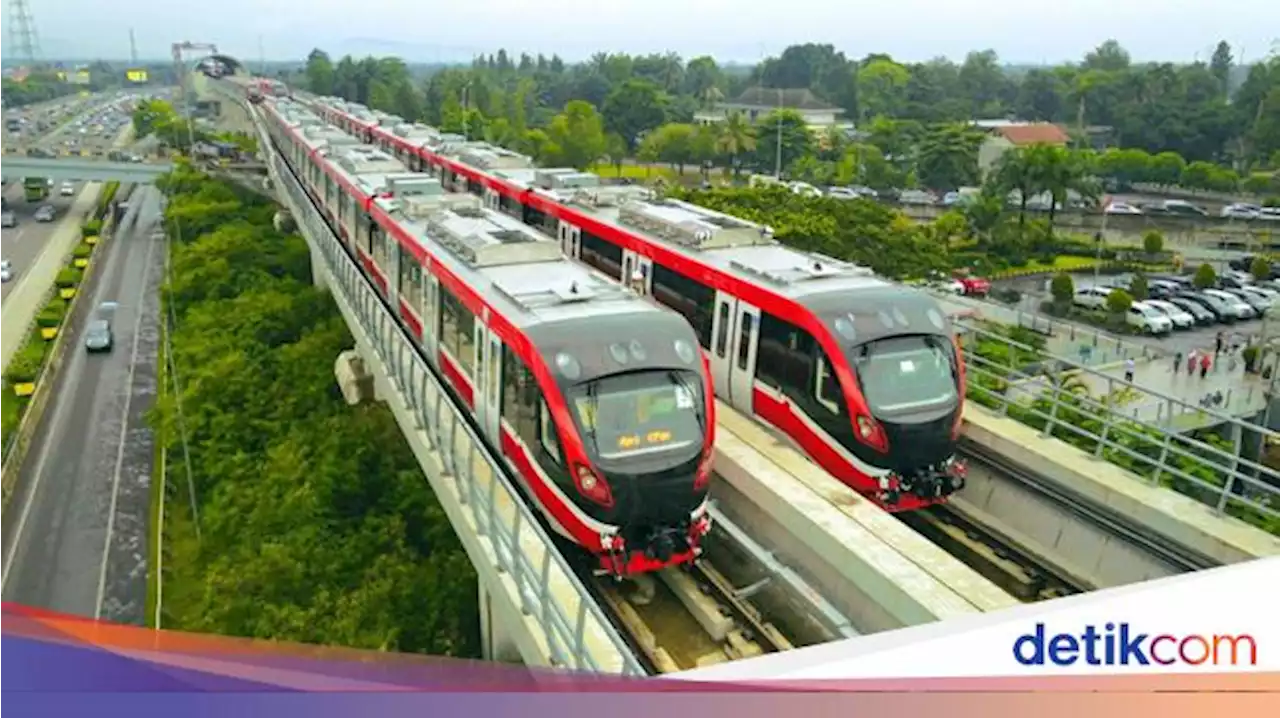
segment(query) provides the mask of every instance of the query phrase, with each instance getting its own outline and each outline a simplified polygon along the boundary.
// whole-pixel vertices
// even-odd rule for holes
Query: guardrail
[[[310,200],[264,136],[261,145],[270,158],[269,173],[313,249],[318,250],[330,275],[329,290],[355,314],[400,396],[391,398],[406,408],[438,454],[447,472],[437,480],[453,479],[462,507],[481,538],[491,545],[491,559],[514,583],[522,613],[537,618],[545,633],[550,659],[555,665],[598,672],[609,669],[597,662],[585,644],[588,633],[605,638],[617,655],[622,675],[646,675],[635,655],[565,559],[509,479],[504,466],[489,451],[392,316],[369,280],[358,270],[338,240],[317,213]],[[570,587],[576,595],[571,600],[551,589],[553,583]],[[540,547],[541,559],[532,558],[524,547],[529,541]],[[512,506],[509,522],[505,521],[498,504]],[[478,474],[487,468],[490,478],[483,486]]]
[[[968,398],[999,413],[1041,430],[1045,437],[1057,437],[1135,473],[1151,483],[1164,485],[1211,507],[1219,514],[1228,513],[1275,534],[1280,533],[1280,472],[1240,455],[1245,437],[1257,434],[1261,445],[1280,439],[1279,433],[1107,376],[1108,386],[1117,387],[1102,397],[1091,396],[1070,375],[1083,372],[1106,376],[1059,357],[1046,357],[1058,369],[1045,372],[1019,365],[1019,358],[1045,357],[1044,352],[967,322],[957,321],[965,347]],[[1178,433],[1176,427],[1180,417],[1194,415],[1214,421],[1231,439],[1207,440]],[[1157,399],[1167,407],[1158,423],[1125,416],[1123,405],[1142,397]],[[1002,352],[1009,360],[1003,363],[988,359],[973,349],[977,339],[1003,343],[1010,351]],[[1041,381],[1038,392],[1025,390],[1025,383]]]

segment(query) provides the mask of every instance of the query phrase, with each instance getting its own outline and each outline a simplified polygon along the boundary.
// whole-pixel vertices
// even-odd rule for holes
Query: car
[[[1261,210],[1260,206],[1242,203],[1235,203],[1223,207],[1220,214],[1222,218],[1231,219],[1250,220],[1257,219]]]
[[[990,293],[991,287],[990,281],[984,278],[966,274],[956,274],[953,279],[960,282],[963,288],[963,294],[970,296],[986,297]]]
[[[75,193],[75,186],[73,182],[65,181],[60,185],[60,196],[73,196]]]
[[[1162,203],[1163,211],[1168,214],[1190,217],[1208,217],[1209,213],[1204,209],[1190,202],[1183,200],[1170,199],[1166,200]]]
[[[1166,300],[1164,300],[1190,314],[1194,319],[1196,324],[1203,326],[1213,324],[1218,321],[1216,315],[1211,311],[1200,304],[1187,298],[1175,295]]]
[[[1073,303],[1080,306],[1092,309],[1101,309],[1106,307],[1108,297],[1116,288],[1103,286],[1091,286],[1081,288],[1077,290],[1073,299]]]
[[[859,198],[858,193],[851,188],[847,187],[834,186],[828,188],[827,193],[828,196],[835,199],[849,200]]]
[[[1209,296],[1218,298],[1233,312],[1238,320],[1246,320],[1254,318],[1257,314],[1257,310],[1250,304],[1246,301],[1226,290],[1214,289],[1204,289],[1201,293]]]
[[[53,206],[46,204],[37,209],[34,215],[34,219],[38,222],[46,223],[54,220],[56,212]]]
[[[1213,313],[1216,321],[1229,324],[1235,322],[1238,318],[1237,314],[1228,303],[1221,298],[1198,291],[1186,291],[1177,297],[1195,303]]]
[[[1280,221],[1280,207],[1264,207],[1259,210],[1258,219],[1264,221]]]
[[[923,206],[933,206],[937,204],[937,198],[931,193],[927,191],[921,190],[908,189],[901,192],[898,197],[898,202],[904,205]]]
[[[1154,308],[1166,316],[1172,321],[1174,328],[1179,329],[1190,329],[1196,324],[1196,320],[1194,316],[1185,310],[1170,302],[1159,299],[1147,299],[1144,303],[1149,306]]]
[[[1125,202],[1117,201],[1113,201],[1104,207],[1104,213],[1108,215],[1143,215],[1143,210],[1138,207]]]
[[[1246,290],[1249,288],[1222,289],[1222,291],[1233,296],[1247,304],[1252,308],[1255,316],[1261,317],[1271,308],[1272,304],[1271,299],[1259,293],[1252,293]]]
[[[1170,333],[1173,329],[1174,325],[1171,318],[1156,308],[1148,305],[1145,301],[1134,301],[1126,312],[1126,322],[1148,335],[1161,335]]]
[[[113,345],[113,336],[109,319],[97,318],[88,323],[85,333],[85,346],[88,353],[110,352]]]
[[[9,259],[0,260],[0,281],[7,282],[12,278],[12,266]]]
[[[5,210],[0,216],[0,227],[10,228],[11,227],[16,227],[17,223],[16,216],[11,210]]]

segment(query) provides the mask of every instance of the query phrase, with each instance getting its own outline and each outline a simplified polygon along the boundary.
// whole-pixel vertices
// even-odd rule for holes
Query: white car
[[[1104,213],[1110,215],[1143,215],[1142,210],[1138,207],[1125,202],[1114,201],[1105,206]]]
[[[75,193],[75,184],[69,181],[64,181],[60,187],[60,196],[73,196]]]
[[[1154,308],[1162,313],[1171,320],[1175,328],[1180,329],[1188,329],[1193,327],[1195,323],[1194,316],[1171,302],[1160,300],[1148,299],[1143,303]]]
[[[1258,215],[1258,219],[1265,221],[1280,221],[1280,207],[1262,207]]]
[[[1147,334],[1157,335],[1166,334],[1172,331],[1174,324],[1171,318],[1158,309],[1142,301],[1134,301],[1126,313],[1126,321],[1129,325],[1134,326]]]
[[[1083,287],[1076,292],[1072,302],[1076,305],[1092,309],[1102,309],[1106,307],[1107,299],[1115,288],[1099,286]]]
[[[1261,206],[1242,203],[1235,203],[1223,207],[1221,211],[1221,217],[1231,219],[1237,219],[1248,220],[1257,219],[1261,211]]]
[[[847,200],[859,198],[859,194],[851,188],[845,187],[834,186],[828,188],[827,193],[829,197],[837,199]]]
[[[818,188],[810,184],[803,182],[798,181],[790,183],[789,187],[792,192],[798,195],[812,197],[822,197],[822,192]]]
[[[7,282],[12,278],[12,267],[9,259],[0,260],[0,281]]]
[[[1204,289],[1201,293],[1217,298],[1227,305],[1228,309],[1233,312],[1237,319],[1244,320],[1254,318],[1256,313],[1253,307],[1238,297],[1234,295],[1224,291],[1216,289]]]

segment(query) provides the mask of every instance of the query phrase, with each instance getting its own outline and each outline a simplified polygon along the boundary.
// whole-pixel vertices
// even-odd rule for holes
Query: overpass
[[[134,163],[105,161],[82,157],[42,158],[7,155],[0,166],[0,173],[5,181],[20,179],[24,177],[39,177],[62,180],[97,182],[116,181],[125,183],[150,184],[158,177],[172,170],[172,163]]]

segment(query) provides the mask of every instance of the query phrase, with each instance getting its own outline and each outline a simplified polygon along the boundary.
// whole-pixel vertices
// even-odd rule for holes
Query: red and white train
[[[710,525],[706,510],[714,443],[715,404],[708,364],[697,348],[697,337],[682,317],[564,256],[558,242],[515,219],[486,207],[474,195],[447,192],[437,178],[407,171],[401,161],[326,124],[302,104],[266,97],[259,108],[267,115],[272,141],[310,197],[457,399],[468,409],[485,439],[504,460],[553,530],[598,558],[597,572],[621,577],[694,561]]]
[[[438,176],[446,187],[480,195],[487,205],[558,236],[564,252],[616,279],[635,280],[646,293],[687,317],[711,363],[716,392],[725,402],[782,432],[832,475],[890,511],[912,510],[941,502],[965,485],[965,464],[954,455],[963,411],[964,365],[945,309],[927,293],[873,276],[870,270],[827,257],[799,251],[772,240],[770,229],[684,202],[654,198],[639,187],[604,187],[597,176],[568,169],[535,169],[531,159],[485,143],[473,142],[335,98],[308,98],[304,101],[328,122],[401,158],[412,169]]]

